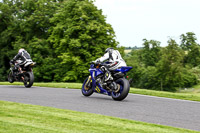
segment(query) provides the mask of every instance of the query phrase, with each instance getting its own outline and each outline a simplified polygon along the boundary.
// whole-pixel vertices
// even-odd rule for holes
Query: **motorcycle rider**
[[[107,48],[105,51],[105,52],[104,56],[103,56],[99,58],[94,61],[96,63],[101,63],[107,60],[109,61],[105,63],[104,63],[102,67],[101,68],[105,74],[105,81],[112,80],[114,79],[112,77],[110,71],[112,71],[119,68],[123,66],[127,66],[125,61],[122,59],[121,55],[118,50],[114,50],[113,48]]]
[[[17,55],[9,62],[13,64],[14,64],[16,69],[18,69],[20,73],[24,73],[22,71],[22,68],[27,66],[32,63],[33,63],[33,62],[30,55],[24,48],[20,48]]]

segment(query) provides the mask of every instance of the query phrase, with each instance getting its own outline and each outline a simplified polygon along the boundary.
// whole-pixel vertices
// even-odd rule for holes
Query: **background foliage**
[[[38,81],[82,81],[87,76],[88,72],[89,62],[103,55],[104,51],[107,47],[111,47],[116,48],[118,42],[115,41],[115,34],[110,24],[106,23],[105,18],[101,10],[98,10],[91,0],[68,0],[64,1],[60,0],[3,0],[0,4],[0,59],[0,80],[5,82],[9,68],[9,61],[16,55],[19,48],[23,47],[29,52],[33,60],[37,63],[37,67],[34,68],[35,80]]]
[[[191,86],[198,83],[200,76],[200,47],[194,33],[190,32],[180,35],[180,45],[172,39],[169,39],[167,47],[160,47],[160,42],[155,40],[150,40],[144,39],[142,48],[134,47],[130,53],[125,55],[123,47],[117,47],[119,42],[116,42],[114,30],[110,24],[106,23],[106,19],[101,10],[99,10],[94,5],[92,0],[3,0],[0,4],[0,81],[6,81],[9,68],[9,62],[17,53],[18,49],[23,47],[29,52],[32,57],[33,61],[37,62],[37,66],[34,69],[35,81],[40,81],[49,82],[53,81],[64,82],[82,82],[84,78],[88,75],[89,62],[103,55],[106,48],[109,47],[117,48],[125,59],[128,65],[134,68],[128,73],[130,78],[133,78],[132,86],[142,88],[170,91],[175,91],[180,88],[190,87]]]
[[[172,38],[168,42],[168,46],[164,47],[160,47],[160,42],[153,40],[148,40],[144,39],[143,48],[141,49],[133,49],[130,53],[126,55],[125,59],[126,59],[128,65],[133,66],[132,72],[131,72],[129,77],[133,78],[132,86],[140,88],[145,88],[150,89],[170,91],[175,91],[183,88],[190,87],[198,83],[199,79],[199,73],[200,67],[199,63],[200,53],[200,46],[197,42],[197,40],[194,33],[189,32],[180,36],[181,43],[179,46]]]

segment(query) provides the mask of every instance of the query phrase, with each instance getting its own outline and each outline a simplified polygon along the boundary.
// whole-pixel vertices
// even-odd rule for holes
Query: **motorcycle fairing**
[[[110,96],[112,94],[106,90],[98,83],[96,83],[95,77],[101,74],[103,74],[103,73],[100,69],[96,68],[90,68],[89,70],[92,80],[92,88],[95,92],[108,95]]]
[[[125,67],[121,67],[115,70],[115,71],[125,73],[131,70],[133,68],[129,66],[123,66]]]

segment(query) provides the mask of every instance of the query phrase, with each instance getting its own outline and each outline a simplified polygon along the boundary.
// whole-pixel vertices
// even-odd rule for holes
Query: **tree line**
[[[180,45],[174,39],[169,39],[168,46],[164,47],[160,47],[160,42],[155,40],[151,40],[143,39],[143,49],[134,50],[125,57],[128,65],[133,66],[133,70],[129,73],[131,78],[133,78],[132,86],[140,88],[145,88],[150,89],[170,91],[175,91],[182,88],[190,87],[198,83],[200,76],[200,46],[197,42],[196,36],[193,32],[189,32],[180,36]]]
[[[0,81],[4,81],[7,80],[7,75],[9,68],[9,62],[17,53],[19,48],[25,48],[30,54],[33,61],[37,63],[36,67],[34,69],[35,81],[42,81],[47,82],[54,81],[65,82],[63,81],[78,82],[82,82],[85,77],[89,74],[88,71],[89,63],[104,54],[104,50],[108,47],[116,48],[118,44],[115,39],[115,34],[112,26],[105,21],[105,17],[99,9],[94,5],[92,0],[3,0],[0,4]],[[122,52],[123,52],[123,49],[119,48]]]
[[[125,59],[128,65],[134,67],[128,74],[133,80],[132,86],[140,88],[154,89],[159,90],[174,91],[178,88],[190,87],[191,86],[198,83],[200,76],[200,69],[199,65],[200,59],[200,47],[194,33],[190,32],[180,35],[181,44],[177,44],[174,39],[169,39],[167,47],[160,47],[160,41],[143,39],[143,48],[134,48],[131,53],[124,55],[124,47],[117,47],[118,43],[115,39],[115,33],[111,25],[106,22],[106,18],[98,8],[94,5],[92,0],[3,0],[0,4],[0,81],[5,81],[10,67],[8,62],[16,55],[19,48],[25,48],[30,54],[32,58],[37,64],[34,69],[35,81],[44,82],[66,82],[82,82],[89,74],[88,70],[90,62],[103,55],[106,48],[110,47],[117,48]]]

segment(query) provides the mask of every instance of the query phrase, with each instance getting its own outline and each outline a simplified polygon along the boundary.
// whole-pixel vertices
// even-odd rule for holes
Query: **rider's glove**
[[[96,61],[95,59],[95,64],[101,63],[100,62],[100,60],[98,58]]]

